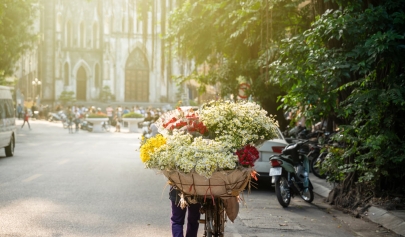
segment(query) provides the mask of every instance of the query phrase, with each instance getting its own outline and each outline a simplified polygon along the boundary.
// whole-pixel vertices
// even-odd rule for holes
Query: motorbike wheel
[[[314,199],[314,194],[312,189],[308,188],[307,189],[306,191],[302,191],[300,192],[301,198],[305,201],[309,203],[313,203],[312,202]]]
[[[319,178],[324,179],[326,178],[326,175],[320,173],[320,168],[322,165],[322,163],[325,158],[327,154],[328,153],[323,153],[318,156],[319,157],[314,158],[310,164],[312,172],[315,176]]]
[[[311,152],[308,154],[309,164],[309,172],[312,173],[313,173],[313,170],[314,162],[317,158],[319,156],[319,152]]]
[[[276,176],[275,179],[275,190],[278,201],[280,205],[284,207],[288,207],[290,203],[291,197],[290,193],[290,189],[288,185],[288,180],[283,176]]]

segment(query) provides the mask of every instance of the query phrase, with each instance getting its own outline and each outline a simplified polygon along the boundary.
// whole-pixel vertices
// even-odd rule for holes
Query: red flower
[[[197,132],[203,135],[205,135],[207,133],[207,129],[205,125],[201,122],[198,122],[197,120],[195,121],[191,121],[188,127],[188,131],[191,132]]]
[[[238,156],[239,162],[242,166],[251,167],[255,166],[254,165],[254,163],[259,157],[259,153],[257,149],[253,146],[249,145],[246,145],[245,147],[241,149],[236,152],[237,156]]]
[[[171,124],[177,121],[178,120],[174,117],[172,117],[172,119],[166,123],[163,124],[164,129],[165,128],[168,128],[170,130],[172,126],[168,126]]]

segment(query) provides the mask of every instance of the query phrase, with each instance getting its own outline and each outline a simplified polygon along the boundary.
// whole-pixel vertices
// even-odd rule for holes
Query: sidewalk
[[[366,214],[369,220],[382,226],[401,236],[405,236],[405,210],[398,210],[390,211],[380,208],[372,206],[368,210]],[[332,190],[333,186],[324,180],[318,178],[310,173],[310,179],[313,185],[315,193],[325,198],[327,198],[330,191]]]

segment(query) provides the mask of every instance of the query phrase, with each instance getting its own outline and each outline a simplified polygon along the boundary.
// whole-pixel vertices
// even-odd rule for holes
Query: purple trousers
[[[172,231],[172,236],[175,237],[184,237],[183,233],[183,229],[186,213],[187,211],[187,224],[186,237],[197,237],[199,225],[200,214],[199,209],[200,211],[200,204],[190,204],[187,208],[181,209],[181,207],[177,206],[174,201],[171,201],[172,213],[171,219]]]

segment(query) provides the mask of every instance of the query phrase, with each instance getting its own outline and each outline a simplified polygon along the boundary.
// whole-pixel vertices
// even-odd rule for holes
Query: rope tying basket
[[[177,171],[165,171],[161,172],[169,179],[171,185],[176,186],[182,193],[190,195],[195,195],[207,197],[220,197],[224,199],[239,196],[240,192],[242,192],[250,181],[251,168],[247,168],[245,169],[241,169],[222,171],[218,171],[214,172],[212,176],[208,179],[194,172],[188,173],[184,173]]]

